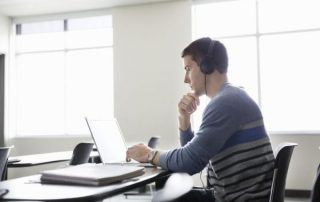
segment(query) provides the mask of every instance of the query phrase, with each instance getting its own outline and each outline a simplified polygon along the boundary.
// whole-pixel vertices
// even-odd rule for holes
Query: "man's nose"
[[[184,83],[189,83],[190,81],[190,80],[187,74],[185,74]]]

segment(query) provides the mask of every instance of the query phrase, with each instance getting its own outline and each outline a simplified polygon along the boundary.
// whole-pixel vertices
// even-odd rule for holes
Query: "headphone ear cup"
[[[211,74],[214,70],[214,65],[211,58],[207,56],[205,56],[201,62],[200,67],[200,71],[201,69],[202,73],[207,74]]]

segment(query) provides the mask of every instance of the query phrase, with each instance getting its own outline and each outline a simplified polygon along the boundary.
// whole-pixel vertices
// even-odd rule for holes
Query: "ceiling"
[[[7,16],[15,17],[22,16],[38,15],[49,14],[62,13],[71,12],[92,10],[108,8],[120,6],[142,4],[168,1],[170,0],[0,0],[0,14]]]

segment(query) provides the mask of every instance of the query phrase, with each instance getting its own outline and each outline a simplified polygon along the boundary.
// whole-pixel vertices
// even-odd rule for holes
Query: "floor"
[[[147,186],[144,191],[147,191],[145,192],[143,192],[143,191],[138,189],[131,192],[127,192],[126,194],[118,195],[114,197],[103,200],[103,202],[119,202],[123,201],[128,202],[147,202],[152,201],[152,193],[149,192],[154,192],[155,190],[154,186]],[[308,198],[298,198],[286,197],[284,202],[310,202],[310,199]],[[134,194],[138,192],[137,191],[141,193],[139,194]]]
[[[130,202],[143,202],[152,201],[152,197],[150,195],[146,196],[140,195],[142,196],[130,196],[126,197],[123,195],[118,195],[120,196],[115,196],[115,197],[104,200],[102,201],[105,202],[119,202],[123,201]],[[308,202],[311,201],[307,198],[287,198],[286,197],[285,202]]]
[[[311,200],[307,198],[287,198],[286,197],[285,202],[308,202]]]
[[[103,202],[119,202],[123,201],[130,202],[145,202],[152,201],[152,197],[151,195],[147,196],[131,196],[127,197],[123,195],[118,195],[120,196],[117,196],[103,200]]]

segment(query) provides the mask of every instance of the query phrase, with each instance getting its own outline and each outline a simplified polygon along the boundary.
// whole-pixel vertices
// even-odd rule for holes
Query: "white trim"
[[[75,18],[84,17],[89,17],[107,15],[112,15],[111,9],[97,9],[99,10],[94,10],[78,12],[59,13],[55,14],[45,15],[39,15],[29,16],[17,17],[13,18],[13,24],[25,23],[30,22],[36,22],[52,20],[59,20]]]
[[[16,106],[16,100],[12,98],[16,97],[16,91],[11,89],[16,89],[15,84],[16,86],[16,78],[15,55],[14,56],[15,48],[15,43],[14,45],[16,28],[13,23],[13,18],[9,18],[11,19],[9,33],[9,45],[7,61],[6,74],[6,79],[5,106],[5,135],[4,133],[5,139],[5,143],[7,144],[14,135],[16,131],[15,130],[16,121],[15,123],[16,112],[15,109],[16,109],[15,104]]]
[[[58,134],[54,135],[52,134],[50,135],[18,135],[15,136],[11,139],[62,139],[60,138],[64,139],[81,138],[87,138],[85,137],[91,138],[91,135],[89,134]]]
[[[193,5],[199,5],[204,4],[217,3],[221,2],[234,1],[241,1],[239,0],[192,0]]]
[[[260,52],[260,44],[259,27],[259,12],[258,1],[255,1],[256,5],[256,34],[257,36],[255,37],[256,39],[257,59],[257,74],[258,96],[258,103],[260,107],[262,107],[261,104],[262,103],[261,96],[262,98],[261,89],[261,71]]]
[[[272,136],[284,136],[288,135],[289,136],[296,135],[300,136],[300,135],[317,136],[319,136],[320,135],[320,131],[268,131],[268,134]]]
[[[268,32],[260,33],[260,32],[249,34],[236,35],[220,36],[215,36],[216,39],[229,39],[236,38],[253,37],[269,36],[276,35],[291,34],[309,32],[316,32],[320,31],[320,28],[313,28],[311,29],[301,29],[286,31]]]
[[[84,50],[89,50],[100,49],[109,48],[113,48],[113,45],[109,45],[105,46],[96,46],[80,48],[76,48],[62,49],[49,50],[43,51],[26,51],[16,52],[15,56],[16,55],[29,54],[40,53],[44,53],[61,52],[73,51]]]

